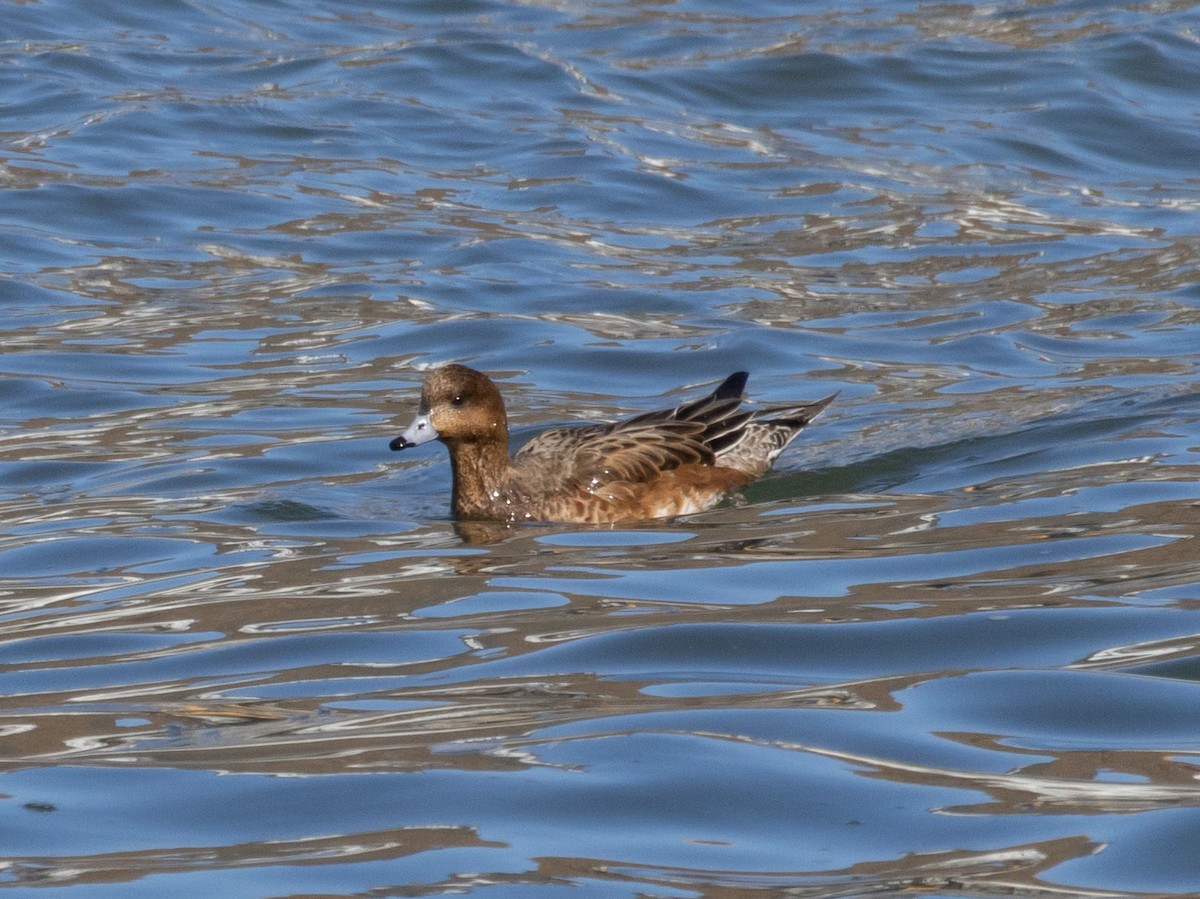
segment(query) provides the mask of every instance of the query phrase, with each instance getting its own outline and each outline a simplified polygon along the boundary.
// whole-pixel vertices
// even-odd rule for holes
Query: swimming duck
[[[506,521],[541,521],[607,524],[694,513],[714,506],[731,491],[762,475],[799,432],[833,401],[835,394],[812,403],[747,411],[739,410],[748,372],[730,374],[710,395],[670,409],[645,413],[611,424],[592,424],[549,430],[532,439],[510,458],[505,406],[497,387],[486,375],[462,365],[452,364],[428,372],[415,421],[388,445],[393,450],[403,450],[437,439],[448,447],[452,469],[452,506],[459,519]]]

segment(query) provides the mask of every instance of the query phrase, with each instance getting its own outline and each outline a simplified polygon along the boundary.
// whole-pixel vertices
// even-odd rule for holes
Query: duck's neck
[[[456,515],[463,517],[494,517],[496,504],[502,502],[503,486],[510,469],[510,460],[505,441],[467,442],[455,441],[447,443],[452,467],[452,502]]]

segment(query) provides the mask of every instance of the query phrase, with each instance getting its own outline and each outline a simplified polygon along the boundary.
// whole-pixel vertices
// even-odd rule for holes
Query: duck
[[[735,490],[763,475],[800,432],[836,398],[836,393],[811,403],[742,410],[748,372],[732,373],[708,395],[669,409],[644,413],[614,423],[584,424],[543,431],[510,456],[507,414],[501,393],[490,377],[463,364],[449,364],[426,373],[415,420],[388,445],[395,452],[438,440],[448,448],[452,473],[451,507],[457,519],[471,521],[532,521],[609,525],[695,513],[714,507]]]

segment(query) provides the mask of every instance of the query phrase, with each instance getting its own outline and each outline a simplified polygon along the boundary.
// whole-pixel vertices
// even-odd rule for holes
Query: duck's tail
[[[736,469],[756,478],[767,471],[775,460],[809,423],[813,421],[839,395],[835,393],[819,400],[804,405],[771,407],[756,411],[740,413],[736,418],[744,418],[737,427],[719,436],[710,443],[716,452],[716,464]]]

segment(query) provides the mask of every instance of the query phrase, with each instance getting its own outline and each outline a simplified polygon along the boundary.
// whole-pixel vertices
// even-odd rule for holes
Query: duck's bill
[[[408,428],[403,431],[401,435],[393,439],[389,444],[390,450],[400,450],[429,442],[437,438],[439,434],[430,422],[428,415],[419,415]]]

